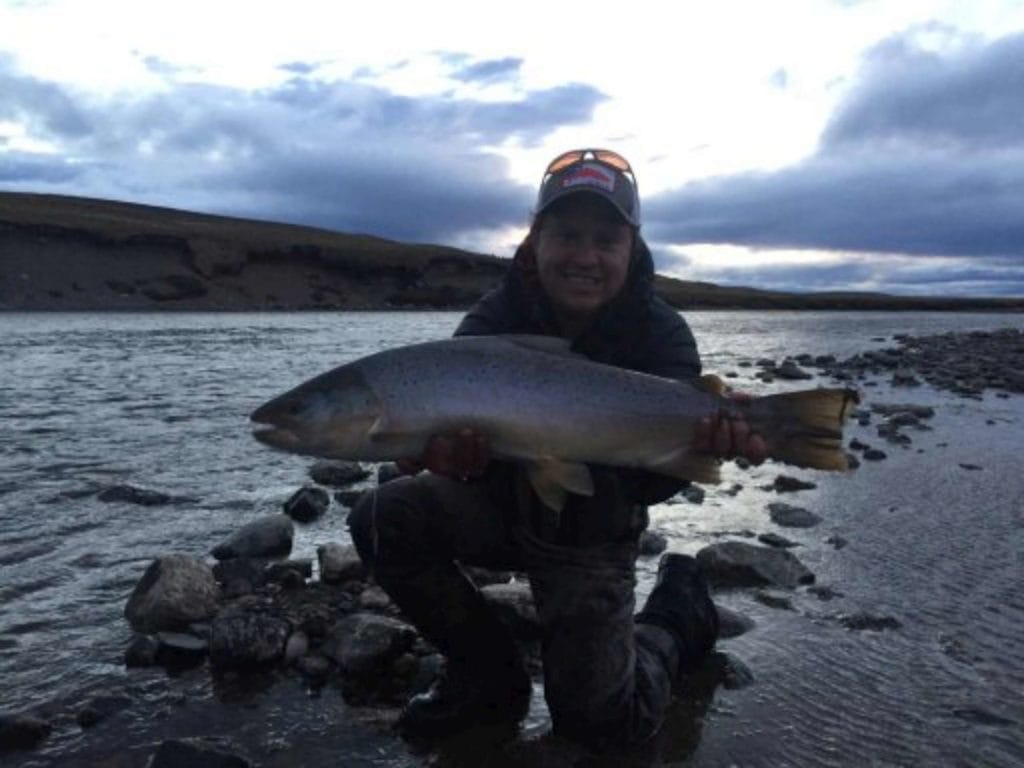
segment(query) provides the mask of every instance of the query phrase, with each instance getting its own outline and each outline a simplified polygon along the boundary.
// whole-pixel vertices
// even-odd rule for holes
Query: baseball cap
[[[539,214],[556,201],[572,194],[586,192],[599,195],[610,202],[628,223],[636,227],[640,227],[640,208],[636,181],[629,163],[620,155],[610,150],[600,149],[580,149],[563,153],[549,163],[542,180],[535,214]]]

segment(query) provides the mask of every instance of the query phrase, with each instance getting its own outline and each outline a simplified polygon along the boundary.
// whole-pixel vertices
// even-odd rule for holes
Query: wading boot
[[[519,658],[502,665],[488,664],[487,668],[470,669],[460,665],[447,664],[445,669],[426,692],[413,696],[400,715],[397,726],[401,733],[408,738],[436,738],[448,736],[469,729],[484,727],[508,727],[512,732],[527,713],[532,688],[530,679]]]
[[[660,560],[656,583],[642,610],[635,619],[638,624],[650,624],[669,631],[675,638],[678,651],[678,671],[687,672],[697,668],[713,647],[718,636],[719,626],[718,616],[705,579],[695,559],[689,556],[675,553],[665,553]]]

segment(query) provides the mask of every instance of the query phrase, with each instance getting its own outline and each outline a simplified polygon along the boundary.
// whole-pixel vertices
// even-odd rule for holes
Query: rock
[[[887,456],[882,450],[871,448],[863,452],[862,456],[865,460],[874,461],[886,460]]]
[[[252,768],[253,764],[247,759],[236,753],[235,748],[202,739],[174,739],[164,741],[150,759],[147,768]]]
[[[197,621],[208,619],[216,613],[219,590],[211,568],[197,559],[181,554],[173,554],[157,558],[148,568],[134,589],[125,607],[125,617],[135,631],[145,633],[152,633],[165,630],[172,631]]]
[[[814,582],[814,575],[790,551],[749,544],[745,542],[729,541],[709,545],[698,552],[697,560],[711,584],[717,587],[740,587],[774,585],[786,588],[793,588],[799,584]]]
[[[789,610],[794,610],[790,597],[776,592],[766,591],[759,591],[754,593],[754,599],[765,606],[776,609]]]
[[[702,504],[705,498],[705,490],[699,486],[690,484],[685,488],[679,494],[692,504]]]
[[[667,549],[668,542],[666,537],[659,533],[646,530],[641,533],[639,541],[639,554],[643,556],[656,556],[663,552]]]
[[[795,528],[807,528],[812,527],[820,523],[822,518],[818,515],[804,508],[780,502],[768,503],[771,520],[781,526]]]
[[[267,561],[263,559],[246,557],[234,557],[218,561],[212,568],[215,579],[226,587],[233,586],[232,592],[238,593],[238,582],[243,581],[249,585],[247,590],[241,590],[240,594],[246,594],[263,586],[266,581],[266,569]]]
[[[799,479],[784,475],[777,475],[771,488],[778,493],[793,492],[817,488],[816,483]]]
[[[205,659],[209,649],[209,644],[207,640],[188,633],[162,632],[156,635],[158,646],[157,660],[161,665],[171,668],[179,669],[197,665]]]
[[[805,371],[793,360],[785,360],[774,372],[777,377],[788,380],[804,380],[813,378],[812,374]]]
[[[892,617],[871,615],[863,612],[852,614],[842,614],[838,618],[839,623],[851,630],[869,630],[873,631],[892,630],[899,629],[902,625],[898,620]]]
[[[294,524],[288,516],[283,514],[276,514],[263,517],[245,525],[234,534],[212,550],[213,557],[220,560],[239,557],[266,557],[287,556],[291,551],[294,534]]]
[[[329,676],[332,668],[330,660],[321,654],[314,653],[304,655],[297,658],[295,662],[295,667],[311,685],[317,686],[323,684]]]
[[[755,622],[748,617],[724,606],[716,603],[716,609],[719,619],[719,638],[724,639],[736,637],[746,633],[755,627]]]
[[[360,606],[365,609],[371,610],[382,611],[386,610],[392,606],[390,598],[384,590],[378,586],[371,586],[361,592],[358,601]]]
[[[140,634],[135,636],[127,649],[125,655],[125,667],[130,668],[142,668],[156,665],[159,643],[155,637],[151,635]]]
[[[318,484],[333,487],[343,487],[359,481],[369,477],[370,471],[362,465],[356,462],[337,460],[320,460],[313,465],[309,472],[310,477]]]
[[[266,580],[270,583],[277,583],[291,587],[304,585],[306,579],[312,577],[313,568],[311,559],[304,558],[300,559],[292,559],[282,562],[268,564],[265,568]]]
[[[324,514],[330,505],[330,495],[323,489],[311,486],[306,486],[294,493],[283,505],[284,513],[297,522],[306,523],[312,522]]]
[[[399,470],[396,464],[389,462],[378,465],[377,471],[377,481],[378,485],[382,484],[401,477],[405,474]]]
[[[340,619],[332,628],[321,649],[323,654],[337,663],[344,674],[358,678],[380,675],[385,670],[400,656],[411,649],[417,635],[411,626],[395,619],[368,613],[357,613]]]
[[[960,463],[959,466],[963,469],[970,471],[979,471],[983,469],[980,465],[973,464],[969,463]]]
[[[909,404],[896,404],[872,403],[870,407],[872,412],[885,416],[889,416],[899,413],[908,413],[913,415],[920,419],[927,419],[934,416],[934,408],[928,406]]]
[[[920,386],[920,381],[914,375],[910,369],[904,368],[898,368],[893,374],[890,383],[893,386]]]
[[[848,469],[857,469],[860,465],[860,461],[856,455],[848,452],[847,451],[846,456]]]
[[[285,662],[289,664],[293,663],[299,658],[308,653],[309,647],[309,639],[305,632],[301,631],[296,631],[287,640],[284,653]]]
[[[319,577],[322,582],[328,584],[335,584],[357,579],[364,579],[368,572],[354,546],[337,543],[328,543],[317,547],[317,555],[319,567]]]
[[[19,749],[32,749],[48,737],[52,729],[51,723],[29,715],[7,714],[0,714],[0,754]]]
[[[814,595],[823,601],[829,601],[836,598],[845,596],[842,593],[827,585],[816,585],[808,588],[808,592]]]
[[[758,535],[758,541],[769,546],[786,549],[799,546],[798,543],[773,532]]]
[[[243,612],[235,614],[220,615],[211,623],[210,652],[211,663],[216,667],[224,668],[245,667],[256,667],[274,663],[282,657],[291,629],[289,621],[268,614]]]
[[[104,694],[92,698],[76,713],[76,722],[83,728],[89,728],[130,706],[132,702],[128,696],[121,694]]]
[[[540,639],[540,625],[529,584],[525,582],[517,581],[504,584],[494,584],[483,587],[481,592],[495,610],[498,616],[511,630],[514,636],[522,640]]]
[[[826,543],[832,545],[836,550],[840,550],[846,546],[848,542],[844,537],[837,535],[833,535],[826,538]]]
[[[367,490],[339,490],[334,493],[334,498],[338,503],[351,510]]]
[[[117,485],[105,489],[96,496],[101,501],[109,503],[128,503],[146,506],[154,506],[166,504],[172,501],[172,496],[155,491],[138,488],[128,485]]]

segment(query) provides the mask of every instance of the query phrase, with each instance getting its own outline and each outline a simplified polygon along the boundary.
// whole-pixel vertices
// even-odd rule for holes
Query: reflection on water
[[[23,765],[94,765],[105,755],[129,755],[128,765],[143,765],[154,744],[170,736],[229,733],[268,765],[333,764],[405,766],[456,760],[457,754],[418,754],[391,735],[387,714],[348,707],[330,686],[314,698],[293,678],[272,676],[212,681],[207,669],[187,670],[172,679],[162,672],[123,670],[121,661],[131,633],[122,617],[125,599],[151,558],[169,551],[203,555],[219,540],[253,517],[273,511],[306,479],[307,460],[262,449],[249,435],[248,415],[254,406],[316,372],[385,347],[448,336],[459,320],[454,313],[0,315],[0,534],[0,710],[50,712],[56,728],[42,750],[11,759]],[[883,383],[864,392],[872,399],[936,404],[933,432],[914,433],[910,447],[884,446],[889,458],[844,477],[805,472],[819,487],[788,500],[811,508],[826,520],[813,530],[777,529],[765,511],[777,465],[742,472],[731,465],[701,506],[681,501],[652,509],[652,519],[677,551],[693,552],[710,542],[774,530],[798,541],[797,554],[837,596],[826,601],[804,588],[789,596],[792,610],[769,608],[748,591],[717,595],[719,601],[755,619],[756,629],[722,645],[754,671],[754,685],[735,690],[694,687],[673,712],[658,748],[664,765],[1014,765],[1024,763],[1024,602],[1019,589],[1024,553],[1019,439],[1024,397],[963,402],[926,388],[893,392]],[[1021,316],[902,313],[728,313],[689,314],[709,372],[736,373],[735,385],[762,393],[794,385],[757,383],[745,361],[803,353],[845,355],[890,344],[893,334],[1024,326]],[[73,713],[87,697],[109,689],[125,693],[133,704],[90,731],[77,727]],[[347,539],[340,508],[297,533],[295,556],[312,557],[320,542]],[[97,492],[122,483],[195,500],[151,507],[99,501]],[[500,753],[509,765],[537,765],[533,744],[547,726],[539,689],[523,741]],[[857,611],[899,620],[896,631],[850,631],[840,619]],[[649,590],[655,562],[641,562],[640,597]],[[850,435],[881,445],[872,427],[854,427]],[[839,550],[826,540],[837,535],[850,543]]]

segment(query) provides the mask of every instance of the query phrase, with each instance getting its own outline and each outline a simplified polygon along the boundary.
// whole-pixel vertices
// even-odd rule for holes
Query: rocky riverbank
[[[373,712],[375,726],[387,727],[408,695],[427,686],[440,667],[440,659],[406,623],[363,570],[351,547],[344,541],[319,541],[316,560],[290,558],[296,530],[389,478],[389,470],[321,462],[311,470],[310,485],[296,491],[279,513],[260,517],[205,552],[162,556],[146,567],[127,602],[124,615],[137,634],[124,653],[129,677],[139,668],[156,666],[174,674],[181,670],[207,670],[211,678],[244,678],[269,670],[311,691],[336,688],[351,706]],[[882,384],[910,394],[926,383],[964,398],[976,399],[993,390],[998,398],[1021,392],[1018,384],[1024,361],[1024,335],[1017,330],[898,339],[896,345],[839,361],[826,355],[797,355],[781,361],[747,361],[763,381],[817,376],[818,380],[853,383],[867,392]],[[718,594],[742,590],[771,610],[792,612],[794,600],[807,594],[826,605],[840,594],[833,585],[821,583],[794,547],[798,542],[777,532],[717,531],[722,540],[705,546],[697,555]],[[0,717],[0,750],[31,750],[70,721],[87,730],[137,703],[118,689],[73,702],[56,712],[31,712]],[[509,624],[531,659],[535,680],[539,682],[535,622],[527,584],[522,574],[473,571],[472,575]],[[854,417],[861,426],[874,426],[886,450],[909,447],[917,433],[929,431],[936,408],[905,402],[873,402],[871,396]],[[216,743],[169,737],[152,746],[152,768],[180,764],[261,765],[260,758],[227,737]],[[822,510],[810,510],[794,502],[815,483],[781,473],[758,491],[766,495],[765,518],[795,537],[822,524]],[[754,676],[742,659],[730,654],[717,654],[703,671],[692,703],[698,719],[716,685],[736,687],[751,684]],[[858,632],[900,631],[901,619],[884,613],[825,611],[818,618]],[[122,485],[96,490],[105,502],[149,507],[189,503],[187,498]],[[537,753],[551,765],[572,765],[581,758],[569,746],[543,741]],[[860,437],[849,440],[851,464],[886,460],[886,453]],[[722,609],[727,636],[736,637],[754,627],[750,619]],[[645,555],[652,558],[667,545],[657,528],[645,537]],[[702,488],[692,487],[669,504],[701,505],[706,498]],[[743,486],[709,488],[707,498],[735,495]],[[834,551],[846,547],[845,538],[829,534],[827,542]],[[532,747],[516,741],[504,748],[517,753]]]

